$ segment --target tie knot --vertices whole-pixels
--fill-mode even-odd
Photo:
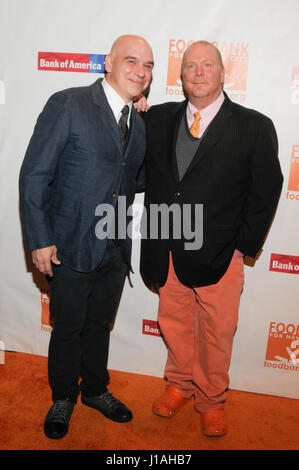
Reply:
[[[122,108],[121,113],[126,116],[127,115],[129,114],[129,107],[130,106],[126,105]]]
[[[200,121],[201,117],[199,112],[196,112],[193,114],[194,118],[194,122],[197,123]]]

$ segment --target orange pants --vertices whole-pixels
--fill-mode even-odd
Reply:
[[[171,254],[167,282],[160,290],[160,297],[158,315],[158,322],[168,350],[168,355],[165,370],[165,377],[168,384],[172,384],[179,388],[187,399],[195,395],[195,408],[199,411],[208,411],[222,406],[225,400],[229,383],[228,371],[230,363],[233,339],[237,324],[240,298],[244,281],[244,268],[242,254],[236,251],[227,271],[216,284],[197,288],[191,288],[184,285],[179,281],[174,270]]]

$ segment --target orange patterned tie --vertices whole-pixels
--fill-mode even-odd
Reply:
[[[197,138],[199,134],[200,125],[199,122],[201,118],[200,114],[199,112],[195,112],[193,115],[194,117],[194,121],[191,126],[190,128],[190,132],[193,136]]]

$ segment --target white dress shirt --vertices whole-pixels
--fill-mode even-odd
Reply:
[[[121,111],[126,104],[129,106],[129,112],[127,124],[129,129],[130,123],[130,119],[132,107],[132,101],[128,103],[125,103],[124,101],[119,95],[107,81],[105,78],[101,82],[107,99],[110,106],[117,122],[118,123],[121,116]]]
[[[190,128],[194,120],[193,114],[199,111],[201,116],[200,123],[200,128],[198,137],[200,138],[203,134],[210,123],[214,118],[222,105],[225,98],[222,91],[219,97],[215,101],[205,108],[201,110],[199,110],[189,101],[187,108],[186,115],[187,115],[188,127]]]

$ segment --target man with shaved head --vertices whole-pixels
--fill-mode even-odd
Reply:
[[[20,175],[20,199],[25,242],[36,267],[48,277],[50,285],[50,310],[53,327],[49,344],[48,367],[53,403],[45,419],[44,432],[48,438],[61,439],[68,431],[70,418],[79,393],[84,404],[101,412],[109,419],[119,422],[129,422],[132,418],[132,412],[107,389],[109,378],[107,367],[110,327],[113,322],[126,275],[131,268],[131,242],[126,230],[129,220],[120,220],[117,216],[106,219],[104,208],[110,207],[116,215],[119,197],[126,201],[127,208],[133,203],[135,192],[143,188],[144,175],[142,168],[145,150],[145,135],[144,124],[132,105],[132,100],[149,86],[152,77],[153,57],[150,46],[141,36],[125,35],[116,40],[106,58],[106,78],[98,80],[90,86],[67,89],[51,96],[38,119],[24,159]],[[126,229],[119,234],[119,230],[124,224]]]
[[[146,283],[159,292],[158,322],[169,353],[165,369],[166,389],[153,403],[153,413],[168,418],[173,417],[186,402],[193,396],[196,410],[200,413],[202,432],[208,436],[222,436],[228,431],[224,408],[229,382],[228,372],[234,335],[237,324],[239,303],[243,285],[243,255],[255,257],[262,246],[278,201],[283,179],[277,154],[277,137],[272,121],[266,116],[232,102],[223,91],[225,72],[219,51],[207,41],[198,41],[190,46],[184,54],[181,71],[183,88],[187,98],[184,102],[167,103],[152,107],[145,115],[148,144],[145,161],[146,178],[145,207],[148,215],[152,205],[178,209],[164,220],[147,219],[147,233],[159,234],[155,238],[143,237],[141,248],[141,272]],[[151,231],[151,222],[157,225]]]

